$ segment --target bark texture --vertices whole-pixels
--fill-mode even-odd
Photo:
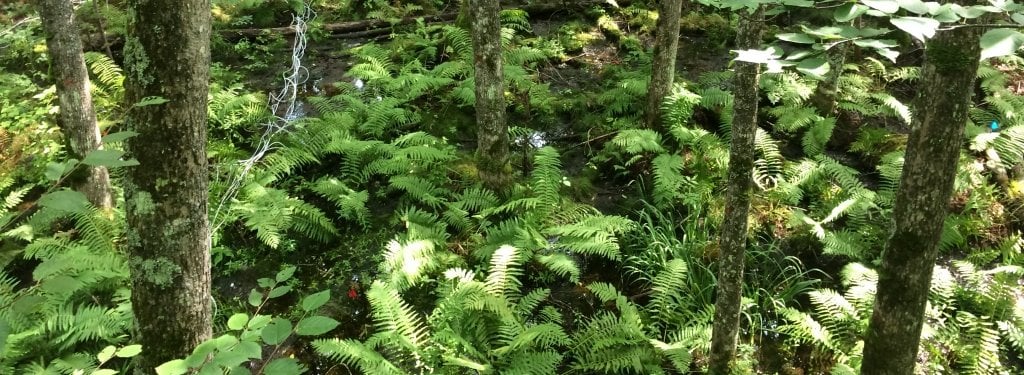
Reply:
[[[660,2],[659,9],[659,16],[656,27],[652,64],[652,75],[648,90],[647,104],[645,113],[647,128],[658,129],[661,125],[661,105],[665,97],[670,93],[674,81],[677,52],[679,41],[681,11],[682,7],[682,0],[665,0]]]
[[[839,82],[849,49],[852,42],[842,43],[833,47],[826,52],[826,57],[831,69],[819,83],[816,87],[816,91],[812,101],[819,113],[824,116],[832,116],[835,114],[839,89]]]
[[[709,373],[717,375],[728,374],[735,357],[740,318],[743,275],[748,223],[748,215],[753,185],[753,169],[755,158],[754,145],[758,120],[760,64],[736,61],[735,65],[734,88],[734,113],[731,134],[730,156],[728,170],[725,213],[719,240],[720,254],[715,309],[709,368]],[[737,49],[755,49],[761,46],[764,10],[763,5],[752,14],[745,14],[741,17],[737,38]]]
[[[927,44],[918,93],[914,107],[914,117],[908,142],[901,182],[894,204],[894,230],[886,245],[879,273],[876,299],[865,342],[862,374],[912,374],[915,368],[926,303],[940,238],[952,193],[961,145],[980,57],[979,39],[983,29],[968,27],[938,32]]]
[[[74,10],[70,0],[39,0],[37,4],[46,38],[47,47],[55,80],[60,109],[60,127],[68,141],[72,157],[82,160],[86,154],[101,147],[100,134],[91,98],[89,78],[83,52],[83,45],[79,35],[79,29],[74,16]],[[108,172],[105,167],[86,167],[83,176],[73,180],[76,189],[84,194],[94,206],[107,211],[112,206],[111,189]]]
[[[132,273],[132,300],[137,331],[136,341],[145,344],[143,353],[137,358],[139,374],[153,374],[153,368],[169,360],[186,356],[197,344],[211,337],[211,315],[209,233],[207,214],[208,188],[208,163],[206,153],[207,100],[210,59],[210,0],[133,0],[128,3],[129,22],[125,52],[125,94],[128,105],[134,105],[148,97],[158,96],[168,100],[163,103],[132,107],[126,118],[126,127],[140,134],[128,141],[128,152],[141,163],[128,172],[126,182],[127,245]]]
[[[476,153],[480,177],[484,184],[493,189],[500,189],[510,180],[509,151],[509,140],[506,121],[501,36],[501,28],[499,16],[500,9],[499,0],[468,0],[474,52],[477,139],[478,143]]]

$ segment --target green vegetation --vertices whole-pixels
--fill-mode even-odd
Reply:
[[[676,81],[661,108],[662,130],[643,126],[658,2],[577,1],[555,10],[536,2],[504,2],[500,18],[512,181],[503,190],[484,187],[477,162],[472,31],[453,22],[461,2],[438,0],[386,1],[214,0],[209,105],[210,213],[211,232],[215,337],[156,370],[161,374],[467,374],[681,374],[708,370],[734,101],[731,61],[737,18],[728,10],[736,1],[684,3]],[[907,24],[909,18],[957,24],[938,10],[920,12],[881,0],[849,2],[837,9],[779,5],[766,30],[766,51],[739,51],[743,60],[767,64],[762,78],[739,341],[734,374],[857,374],[873,306],[882,252],[891,230],[920,70],[921,55],[912,51],[931,23]],[[176,264],[132,263],[124,247],[141,239],[126,234],[125,210],[153,210],[148,194],[124,202],[126,168],[145,168],[126,155],[125,114],[136,106],[163,105],[163,97],[128,104],[124,97],[125,64],[137,47],[125,38],[126,2],[115,0],[78,5],[103,149],[73,160],[57,122],[58,105],[41,27],[32,7],[18,0],[0,9],[0,178],[0,374],[129,374],[148,343],[133,340],[132,283],[141,277],[172,287]],[[1000,44],[982,37],[982,61],[926,309],[917,366],[920,373],[1007,374],[1024,372],[1024,60],[1021,34],[1007,34]],[[285,26],[308,5],[315,13],[300,63],[295,118],[282,118],[290,102],[271,107],[292,55],[292,36],[269,32],[240,37],[233,31]],[[109,167],[117,206],[109,212],[96,209],[68,183],[87,166]],[[839,70],[835,114],[822,114],[815,104],[816,89],[829,70]],[[853,43],[843,66],[829,66],[816,47]],[[1024,12],[1007,5],[983,17],[1020,28]],[[940,48],[940,68],[970,57]],[[331,31],[329,26],[368,20],[360,30]],[[951,15],[975,12],[965,5]]]

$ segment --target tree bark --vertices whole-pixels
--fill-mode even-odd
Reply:
[[[736,61],[734,81],[734,103],[725,210],[719,243],[718,278],[709,369],[709,373],[717,375],[728,374],[734,359],[739,328],[745,251],[748,223],[748,215],[753,185],[753,169],[755,158],[754,144],[758,119],[760,64]],[[760,6],[751,14],[744,14],[741,18],[737,36],[737,49],[760,49],[764,19],[764,7]]]
[[[69,143],[72,157],[81,160],[90,152],[101,148],[100,133],[91,99],[90,84],[77,23],[74,16],[74,10],[70,0],[39,0],[37,4],[46,38],[47,47],[52,66],[60,108],[60,127]],[[73,180],[76,189],[84,194],[93,205],[105,211],[110,209],[112,203],[109,176],[106,168],[99,166],[86,166],[84,176]]]
[[[680,28],[680,21],[682,5],[682,0],[665,0],[660,2],[654,45],[652,65],[652,74],[648,90],[646,113],[646,126],[651,129],[659,129],[661,124],[661,105],[665,97],[670,93],[674,80]]]
[[[476,154],[480,177],[484,184],[492,189],[499,190],[510,180],[509,151],[509,140],[506,121],[505,87],[503,75],[501,28],[499,16],[500,9],[499,0],[468,0],[474,52],[476,115],[478,144]]]
[[[138,374],[152,374],[155,367],[167,361],[186,356],[199,343],[210,337],[212,328],[210,280],[209,228],[207,214],[208,188],[208,164],[206,152],[207,102],[210,59],[210,0],[133,0],[128,3],[129,22],[125,50],[125,95],[127,104],[132,105],[125,120],[127,128],[140,134],[128,140],[128,151],[141,165],[129,169],[126,180],[126,213],[128,224],[126,243],[132,275],[132,301],[137,331],[136,341],[144,344],[144,350],[138,358]],[[137,106],[146,97],[164,97],[165,103]]]
[[[865,342],[862,374],[912,374],[916,363],[926,303],[942,230],[952,193],[961,146],[980,58],[979,39],[983,28],[964,27],[938,32],[927,44],[919,87],[900,185],[894,204],[894,230],[886,245],[880,269],[875,303]]]
[[[831,69],[825,76],[823,80],[819,81],[812,102],[820,114],[824,116],[833,116],[835,113],[839,88],[839,81],[842,73],[849,47],[852,42],[846,42],[833,47],[825,53]]]

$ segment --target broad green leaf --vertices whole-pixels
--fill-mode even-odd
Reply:
[[[890,19],[890,21],[893,25],[920,40],[925,41],[933,36],[940,25],[940,22],[930,18],[916,17],[900,17]]]
[[[219,364],[213,362],[209,362],[202,366],[194,375],[222,375],[221,369]],[[220,357],[216,357],[212,360],[216,361]]]
[[[230,330],[240,330],[244,328],[246,324],[249,320],[249,316],[244,313],[238,313],[231,316],[228,320],[227,325]]]
[[[805,8],[814,6],[814,1],[806,0],[781,0],[782,5],[793,7],[805,7]]]
[[[302,373],[304,369],[294,358],[277,358],[269,363],[264,370],[264,374],[287,375],[297,375]]]
[[[47,179],[51,181],[59,181],[61,177],[73,170],[77,166],[79,162],[75,159],[71,159],[63,163],[51,162],[47,164],[44,174]]]
[[[243,366],[238,366],[236,367],[231,369],[228,373],[228,375],[252,375],[251,371]]]
[[[899,7],[913,13],[920,14],[928,14],[929,8],[923,1],[919,0],[897,0]]]
[[[796,69],[801,72],[814,78],[821,79],[830,71],[830,64],[824,59],[818,58],[804,59],[797,65]]]
[[[275,278],[278,283],[283,282],[291,278],[296,270],[296,266],[289,266],[278,272]]]
[[[801,60],[809,56],[816,54],[816,52],[808,50],[796,50],[786,56],[785,60],[794,61]]]
[[[1011,29],[995,29],[987,31],[981,38],[980,41],[982,49],[981,54],[981,59],[1011,55],[1015,54],[1024,44],[1024,34],[1018,31]]]
[[[274,279],[268,278],[259,278],[257,281],[258,285],[263,288],[271,288],[277,284],[277,283]]]
[[[101,141],[105,144],[109,143],[120,142],[132,137],[137,136],[139,133],[132,131],[123,131],[109,134],[103,137]]]
[[[896,50],[888,48],[876,48],[875,51],[895,64],[900,53]]]
[[[104,363],[110,360],[114,355],[116,351],[116,347],[111,345],[106,347],[97,354],[97,358],[100,363]]]
[[[126,160],[120,160],[124,153],[124,152],[117,150],[108,150],[102,149],[89,152],[81,162],[84,164],[95,166],[102,166],[111,168],[140,165],[135,159]]]
[[[240,341],[236,347],[238,351],[248,359],[257,359],[262,357],[262,348],[260,344],[256,342],[248,341]]]
[[[291,334],[292,328],[291,322],[285,319],[280,318],[276,318],[262,330],[261,336],[265,344],[270,345],[276,345],[281,343]]]
[[[228,350],[239,342],[238,338],[230,334],[224,334],[212,340],[215,342],[217,350]]]
[[[857,37],[864,38],[869,38],[889,33],[893,30],[884,28],[861,28],[855,29],[856,33],[848,37],[851,38]]]
[[[248,323],[250,329],[261,329],[267,325],[272,319],[272,316],[268,315],[257,315],[252,317]]]
[[[320,335],[330,331],[339,325],[339,322],[331,318],[322,316],[313,316],[302,319],[296,326],[296,333],[299,335],[309,336],[314,335]]]
[[[900,46],[896,41],[892,40],[885,39],[881,40],[877,39],[860,39],[858,40],[854,40],[853,43],[858,46],[866,48],[873,48],[877,49],[884,48],[894,48]]]
[[[975,6],[965,7],[955,4],[951,4],[951,8],[955,13],[961,17],[969,19],[977,18],[989,13],[999,13],[1002,11],[1000,9],[995,7],[989,6],[981,6],[977,5]]]
[[[269,292],[268,297],[269,298],[276,298],[282,296],[292,290],[292,287],[288,286],[278,286],[280,287],[276,287]]]
[[[753,63],[764,64],[776,59],[775,52],[774,50],[733,50],[737,55],[735,60],[738,61]]]
[[[60,190],[46,194],[37,201],[40,206],[67,212],[80,212],[88,207],[89,203],[86,197],[80,192],[69,190]]]
[[[117,370],[109,369],[97,369],[90,373],[90,375],[115,375],[119,372]]]
[[[149,96],[151,97],[146,97],[134,105],[134,107],[141,107],[153,105],[157,105],[169,102],[169,100],[159,96]]]
[[[813,44],[817,42],[817,39],[803,33],[784,33],[780,34],[777,34],[776,37],[781,40],[794,43],[807,44]]]
[[[955,13],[951,5],[952,4],[943,4],[937,8],[928,12],[932,18],[941,23],[948,23],[955,22],[960,20],[960,16]]]
[[[304,311],[311,312],[319,308],[328,302],[330,298],[330,290],[325,290],[320,292],[310,295],[304,298],[301,303],[301,306]]]
[[[1019,24],[1024,25],[1024,14],[1018,13],[1014,13],[1016,14],[1011,15],[1012,20]]]
[[[141,353],[143,348],[142,345],[134,344],[136,345],[129,345],[122,348],[116,351],[115,356],[121,358],[130,358],[136,356]]]
[[[263,294],[257,290],[254,289],[250,291],[248,298],[248,302],[251,306],[258,307],[262,303],[263,299]]]
[[[217,375],[223,375],[219,369],[220,367],[231,368],[242,364],[250,359],[259,358],[263,355],[261,348],[257,343],[251,342],[238,342],[237,345],[234,345],[221,352],[215,354],[212,362],[217,365],[218,369]]]
[[[46,168],[44,175],[49,181],[58,181],[63,175],[65,168],[65,164],[53,162],[48,162]]]
[[[897,12],[900,7],[898,2],[893,0],[861,0],[862,4],[887,14],[892,14]]]
[[[182,359],[177,359],[165,363],[159,366],[155,370],[158,375],[181,375],[186,373],[189,368]]]
[[[865,13],[868,9],[867,7],[859,4],[848,3],[848,4],[841,6],[835,10],[833,14],[833,18],[838,22],[848,22],[856,18]]]
[[[858,34],[857,30],[849,26],[842,25],[838,26],[828,26],[813,28],[801,26],[802,31],[812,36],[824,39],[843,39],[857,36]]]

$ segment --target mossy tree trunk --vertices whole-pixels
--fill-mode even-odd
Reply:
[[[865,342],[862,374],[910,374],[914,372],[923,324],[923,317],[942,230],[953,190],[957,166],[980,57],[979,40],[982,28],[963,27],[939,32],[927,44],[918,93],[914,106],[914,117],[899,188],[894,204],[894,230],[886,244],[879,273],[876,298]]]
[[[60,109],[60,127],[68,141],[72,157],[82,160],[86,154],[101,147],[100,134],[91,98],[89,77],[84,57],[82,43],[71,0],[39,0],[37,4],[46,38],[47,47],[55,80]],[[84,194],[93,205],[104,210],[109,210],[112,204],[110,183],[107,168],[99,166],[87,166],[82,176],[73,180],[76,189]]]
[[[739,328],[745,251],[748,223],[748,215],[753,185],[754,148],[758,119],[760,64],[735,61],[733,122],[731,129],[731,141],[728,171],[725,213],[720,233],[717,289],[710,358],[709,373],[717,375],[728,374],[734,359]],[[744,13],[741,18],[737,36],[737,49],[760,49],[764,19],[764,7],[762,6],[751,14]]]
[[[133,0],[128,3],[129,22],[125,48],[125,97],[130,109],[126,118],[126,127],[140,134],[128,141],[128,151],[141,165],[129,169],[126,180],[127,245],[132,276],[132,301],[137,331],[136,341],[146,345],[138,360],[138,373],[153,374],[153,368],[169,360],[186,356],[199,343],[210,337],[212,328],[210,281],[209,227],[207,217],[208,184],[207,137],[207,103],[210,57],[210,0]],[[147,105],[135,105],[150,97],[162,97],[166,102]]]
[[[504,95],[505,89],[503,73],[500,15],[499,0],[468,0],[468,11],[472,27],[471,31],[474,51],[476,114],[478,144],[476,154],[480,177],[485,185],[493,189],[500,189],[510,181],[509,151],[509,139],[506,121],[506,105]]]
[[[825,54],[831,70],[818,83],[812,102],[820,114],[824,116],[831,116],[835,115],[838,97],[840,79],[851,41],[831,47]]]
[[[665,0],[660,2],[659,11],[659,17],[657,22],[652,63],[652,73],[648,91],[646,111],[645,110],[647,128],[656,129],[661,128],[661,105],[665,97],[670,93],[674,80],[679,37],[682,0]]]

